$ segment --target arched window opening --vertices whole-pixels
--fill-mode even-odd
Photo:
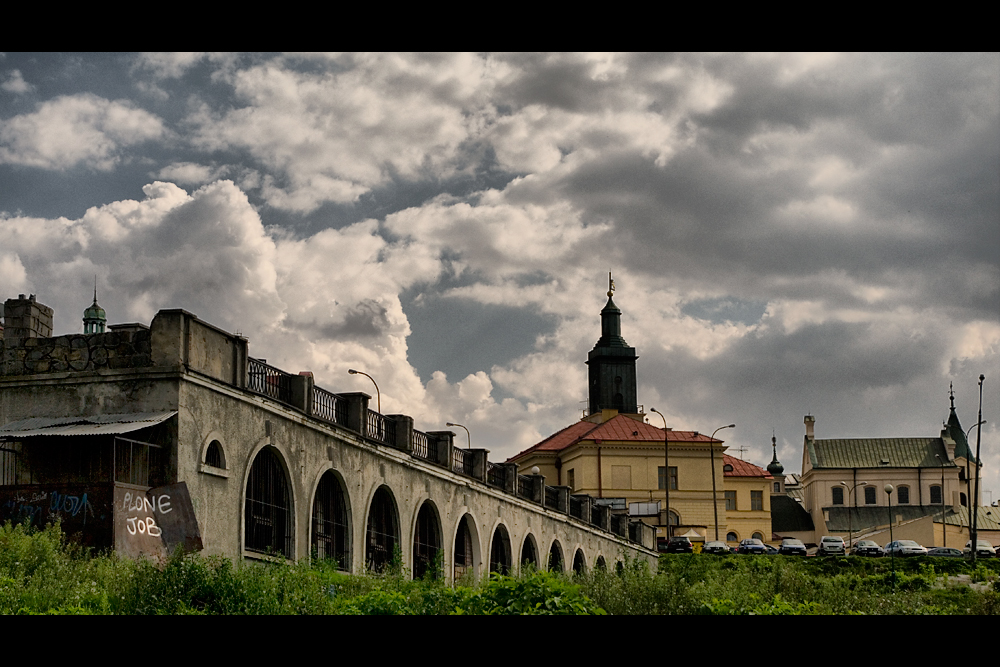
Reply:
[[[967,507],[968,505],[967,495],[965,493],[961,493],[960,496],[960,504],[963,506]]]
[[[909,504],[910,501],[909,496],[909,488],[906,486],[899,486],[898,489],[898,498],[897,500],[899,504]]]
[[[729,542],[738,542],[740,541],[738,535],[734,532],[731,531],[727,533],[726,537],[726,541]]]
[[[575,575],[584,575],[586,572],[586,563],[584,555],[581,549],[578,549],[574,555],[573,570]]]
[[[205,464],[211,466],[219,468],[226,468],[223,449],[221,444],[218,440],[214,440],[210,443],[206,453],[205,460]]]
[[[537,569],[539,565],[537,552],[534,541],[530,535],[525,537],[521,552],[521,562],[522,572],[526,566],[533,567]]]
[[[548,567],[549,571],[560,572],[564,572],[562,549],[557,539],[553,543],[550,549],[548,563]]]
[[[366,532],[366,564],[369,570],[376,572],[384,572],[393,560],[399,544],[399,524],[394,500],[391,493],[387,487],[383,486],[376,491],[368,516]]]
[[[864,489],[865,505],[875,505],[877,502],[877,497],[876,488],[873,486],[865,486]]]
[[[474,575],[473,557],[474,557],[473,549],[472,534],[469,525],[470,517],[464,516],[460,523],[456,537],[454,555],[454,579],[456,582],[462,578],[467,574]]]
[[[509,537],[506,529],[502,524],[497,526],[493,536],[490,559],[490,572],[495,572],[506,575],[511,573],[511,553]]]
[[[600,555],[596,561],[595,566],[599,571],[606,572],[607,570],[607,566],[606,561],[603,555]]]
[[[755,532],[751,535],[753,539],[757,539],[763,541],[763,534],[759,532]]]
[[[316,491],[312,512],[312,556],[318,560],[334,560],[338,570],[348,571],[351,565],[350,558],[347,506],[341,483],[332,471],[327,471],[322,477]]]
[[[939,485],[935,485],[930,487],[930,500],[931,504],[942,504],[942,487]]]
[[[834,505],[844,505],[844,487],[835,486],[831,488],[832,492],[832,501]]]
[[[247,484],[245,511],[245,541],[246,549],[254,552],[279,554],[287,558],[293,558],[293,527],[290,492],[284,469],[278,455],[272,447],[266,447],[260,451],[252,464]]]
[[[413,576],[415,580],[428,576],[433,579],[438,579],[441,575],[441,569],[440,556],[442,545],[440,525],[433,505],[429,502],[424,502],[418,514],[414,539],[413,554]]]

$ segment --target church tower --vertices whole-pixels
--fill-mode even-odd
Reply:
[[[614,303],[612,297],[615,287],[609,272],[608,302],[601,312],[602,334],[595,346],[589,353],[587,363],[589,367],[589,414],[600,414],[603,409],[614,409],[623,414],[638,414],[636,371],[637,356],[634,348],[629,346],[621,335],[621,311]]]

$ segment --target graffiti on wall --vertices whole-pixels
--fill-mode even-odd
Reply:
[[[117,486],[115,490],[115,548],[119,554],[134,557],[143,555],[155,558],[165,558],[179,547],[187,551],[197,551],[203,549],[200,533],[189,494],[185,482],[145,490],[134,487]]]

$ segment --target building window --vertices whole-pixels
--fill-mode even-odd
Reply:
[[[735,511],[737,508],[737,500],[736,491],[724,491],[725,501],[725,509],[728,511]]]
[[[314,501],[312,515],[312,555],[319,560],[334,560],[340,570],[347,570],[351,567],[348,545],[349,536],[346,503],[340,483],[332,471],[327,471],[321,478]]]
[[[394,498],[388,487],[383,485],[376,492],[369,510],[366,529],[366,563],[369,570],[382,573],[392,560],[399,542],[399,523]]]
[[[674,490],[678,489],[678,469],[674,466],[669,467],[670,473],[670,489]],[[664,488],[664,466],[658,466],[658,489],[663,490]]]
[[[763,510],[763,491],[751,491],[751,510],[756,510],[760,511]]]
[[[461,519],[455,542],[453,577],[456,583],[467,574],[474,575],[474,556],[472,536],[470,525],[471,520],[468,514]]]
[[[832,497],[834,505],[844,505],[844,489],[838,486],[832,488]]]
[[[931,504],[942,504],[943,500],[942,494],[942,490],[940,485],[935,485],[930,487],[930,500]]]
[[[900,504],[909,504],[909,488],[906,486],[899,486],[898,489],[898,493],[897,502]]]
[[[775,482],[773,483],[774,493],[780,493],[780,482]]]
[[[567,469],[567,483],[571,490],[576,490],[575,479],[575,469]]]
[[[433,579],[441,577],[441,572],[435,568],[439,554],[442,550],[441,530],[436,511],[431,502],[425,500],[417,517],[416,533],[414,537],[413,552],[413,579],[420,579],[428,576]]]
[[[511,549],[508,532],[502,524],[497,526],[493,536],[490,561],[490,572],[495,572],[500,574],[507,575],[511,573]]]
[[[289,558],[293,557],[293,521],[288,484],[280,457],[272,447],[266,447],[259,452],[252,464],[247,484],[245,510],[245,544],[247,550],[263,553],[273,553]]]
[[[735,542],[739,541],[738,535],[735,532],[729,531],[726,536],[726,540],[729,542]]]
[[[876,489],[873,485],[864,487],[865,503],[867,505],[875,505],[877,501],[876,498],[877,494]]]
[[[753,539],[757,539],[763,541],[763,534],[759,532],[755,532],[751,535]]]
[[[218,440],[213,440],[209,446],[206,453],[205,462],[207,465],[219,468],[225,468],[225,463],[223,450],[221,444]]]

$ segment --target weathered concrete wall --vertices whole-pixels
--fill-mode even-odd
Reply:
[[[147,367],[152,365],[151,358],[150,333],[146,330],[110,332],[98,334],[76,334],[45,338],[38,337],[22,339],[18,345],[4,347],[2,374],[11,376],[107,369]]]

